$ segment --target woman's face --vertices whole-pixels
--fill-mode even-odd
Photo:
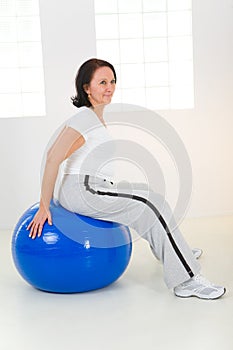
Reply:
[[[85,87],[84,86],[85,91],[89,96],[89,100],[91,103],[93,107],[100,105],[105,105],[110,103],[115,90],[115,84],[116,84],[113,72],[109,67],[99,67],[95,72],[89,85]]]

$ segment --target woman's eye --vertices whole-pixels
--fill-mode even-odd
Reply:
[[[105,81],[101,81],[100,83],[101,85],[105,85],[108,83]],[[115,84],[116,82],[114,78],[113,80],[111,80],[110,84],[111,82],[111,84]]]

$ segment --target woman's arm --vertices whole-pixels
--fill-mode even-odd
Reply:
[[[49,208],[50,202],[52,198],[58,172],[60,164],[67,158],[75,151],[82,146],[85,142],[84,137],[77,131],[69,127],[65,127],[61,132],[57,138],[52,146],[47,153],[45,168],[43,176],[42,184],[41,189],[41,196],[39,209],[30,223],[27,228],[30,232],[29,237],[33,238],[40,237],[42,232],[43,226],[47,219],[49,224],[52,224],[52,219],[51,214]]]

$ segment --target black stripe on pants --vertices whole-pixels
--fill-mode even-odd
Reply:
[[[190,277],[191,279],[194,275],[194,274],[179,249],[171,234],[171,233],[164,219],[160,213],[157,209],[151,202],[144,198],[136,195],[133,195],[125,193],[118,193],[110,192],[96,191],[90,187],[89,182],[89,175],[85,175],[84,185],[85,185],[87,191],[88,191],[93,194],[96,194],[102,196],[106,195],[108,196],[117,197],[130,198],[144,203],[150,207],[155,214],[158,219],[166,232],[170,242],[172,246],[180,260]]]

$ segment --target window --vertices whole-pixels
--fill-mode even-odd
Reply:
[[[118,87],[113,101],[137,104],[153,109],[176,109],[193,108],[194,104],[193,79],[193,57],[192,34],[192,17],[191,0],[95,0],[95,9],[97,52],[97,56],[110,61],[115,66],[118,77]]]
[[[45,116],[44,76],[43,71],[39,8],[38,0],[0,0],[0,117],[6,118],[11,117],[34,116]]]

